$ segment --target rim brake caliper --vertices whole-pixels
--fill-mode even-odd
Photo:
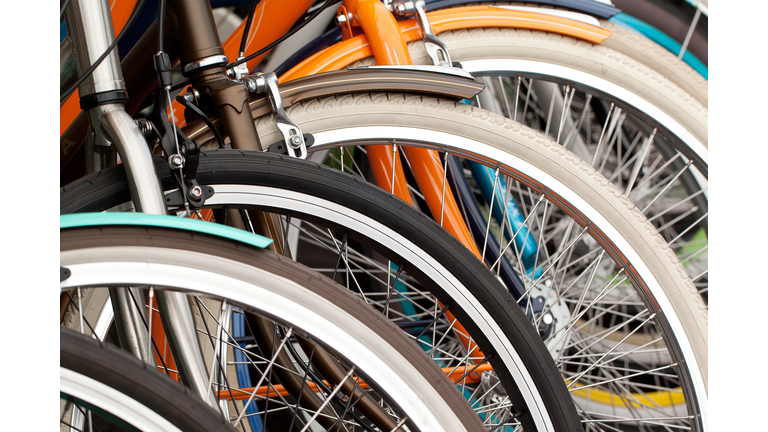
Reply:
[[[426,50],[432,61],[434,66],[453,67],[453,65],[446,45],[440,39],[436,37],[432,30],[426,14],[425,0],[411,0],[405,1],[397,0],[387,5],[395,16],[400,19],[405,19],[416,18],[421,29]]]
[[[258,73],[242,78],[242,81],[251,94],[256,94],[265,93],[269,99],[275,116],[276,125],[283,137],[283,141],[269,146],[268,151],[282,154],[286,154],[292,157],[303,159],[307,158],[307,149],[314,142],[314,138],[309,134],[303,134],[299,126],[288,117],[284,109],[278,86],[278,81],[274,72],[267,73]]]

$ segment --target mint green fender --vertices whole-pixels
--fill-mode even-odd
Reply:
[[[139,213],[117,212],[106,212],[104,213],[83,213],[60,215],[60,229],[65,229],[94,226],[142,226],[175,229],[212,235],[236,241],[260,248],[264,248],[270,245],[274,240],[224,225],[168,215],[156,215]]]

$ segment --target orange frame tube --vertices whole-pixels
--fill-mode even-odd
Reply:
[[[600,44],[611,35],[611,31],[577,21],[550,15],[524,11],[510,10],[487,6],[469,6],[435,11],[427,13],[432,29],[436,34],[447,31],[460,29],[489,27],[520,28],[553,32]],[[374,55],[368,38],[364,33],[334,45],[310,57],[280,77],[280,82],[285,82],[308,75],[341,69],[359,60]],[[416,20],[408,20],[397,23],[406,43],[423,38]]]
[[[450,189],[442,190],[444,171],[436,151],[405,146],[402,148],[407,157],[419,187],[426,200],[434,218],[443,221],[443,227],[480,258],[480,254],[465,223]],[[377,0],[344,0],[344,6],[352,15],[352,23],[360,26],[368,37],[372,53],[379,65],[406,65],[412,63],[406,43],[395,18],[383,4]],[[373,145],[365,147],[372,165],[375,167],[374,176],[379,187],[392,191],[401,199],[413,205],[407,186],[402,167],[392,145]],[[450,312],[446,312],[446,317],[453,322],[463,344],[471,351],[471,356],[482,358],[483,354],[476,345],[473,350],[466,331]],[[396,178],[389,178],[390,174],[394,172]]]
[[[364,34],[347,39],[310,57],[280,77],[280,83],[317,73],[341,69],[358,60],[374,55],[378,64],[410,64],[409,54],[391,55],[389,49],[399,49],[403,44],[424,37],[415,19],[398,23],[399,32],[392,31],[392,14],[370,12],[366,5],[371,2],[379,4],[378,9],[387,9],[375,0],[345,0],[345,6],[353,15],[353,24],[357,23],[363,28]],[[574,20],[533,12],[510,10],[486,6],[469,6],[431,12],[427,14],[434,33],[466,28],[491,27],[508,27],[534,29],[564,34],[599,44],[611,35],[610,31]],[[434,218],[443,221],[443,227],[480,258],[481,254],[471,236],[450,189],[446,189],[443,200],[442,178],[445,174],[436,151],[403,147],[420,189]],[[392,171],[392,146],[366,146],[377,183],[380,187],[395,192],[398,197],[411,204],[410,195],[404,187],[395,188],[395,185],[406,183],[401,168],[396,166],[394,179],[389,178]],[[473,356],[482,356],[481,352],[476,348],[471,350]],[[463,334],[463,328],[456,322],[457,330]],[[463,344],[468,347],[469,339],[462,338]],[[447,312],[446,317],[453,321],[453,316]]]
[[[285,34],[312,4],[314,0],[291,0],[291,7],[286,7],[285,3],[278,0],[263,0],[257,6],[246,43],[245,51],[246,55],[256,51]],[[111,13],[116,37],[121,32],[139,0],[118,0],[112,2]],[[64,134],[66,130],[81,111],[79,104],[79,97],[77,89],[60,108],[60,136]],[[226,55],[230,61],[234,61],[238,56],[238,52],[245,25],[244,20],[222,45]],[[266,55],[266,53],[247,62],[249,70],[253,70]],[[172,104],[174,112],[182,112],[183,108],[178,102],[173,100]],[[176,115],[177,124],[180,128],[185,124],[183,116]]]

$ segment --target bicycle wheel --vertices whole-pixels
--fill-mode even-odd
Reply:
[[[228,151],[202,153],[197,179],[216,190],[217,201],[209,200],[206,204],[231,208],[250,208],[291,215],[287,238],[298,259],[337,279],[394,322],[421,345],[435,362],[446,368],[491,430],[507,425],[510,431],[521,423],[529,430],[579,430],[578,417],[551,358],[519,308],[510,306],[514,301],[498,282],[465,248],[433,222],[406,204],[373,186],[329,168],[273,155]],[[61,190],[62,213],[106,210],[111,208],[126,209],[124,205],[130,198],[122,166],[87,177]],[[494,384],[483,384],[480,374],[492,370],[502,379],[504,394],[485,394]],[[165,161],[157,163],[166,188],[173,188],[173,181]],[[473,369],[478,373],[464,376],[452,372]]]
[[[708,190],[707,110],[670,81],[622,52],[565,36],[536,31],[492,28],[478,28],[442,33],[438,36],[447,44],[453,60],[460,61],[465,68],[485,81],[488,88],[474,101],[477,105],[543,132],[595,167],[629,197],[648,217],[677,253],[705,300],[708,292],[707,238]],[[409,44],[414,64],[428,64],[430,60],[420,41]],[[371,65],[375,62],[370,57],[354,65]]]
[[[222,312],[227,304],[239,307],[254,319],[251,325],[270,326],[268,347],[262,344],[239,349],[262,377],[253,388],[239,388],[228,378],[219,354],[213,357],[212,388],[219,399],[226,401],[246,399],[246,405],[256,402],[267,430],[293,430],[279,425],[270,428],[270,413],[277,423],[280,417],[272,412],[287,411],[297,427],[306,429],[316,420],[327,430],[349,422],[361,427],[389,427],[393,430],[485,430],[476,415],[442,372],[410,341],[379,315],[370,311],[362,300],[334,286],[332,282],[301,266],[265,250],[224,239],[172,229],[114,226],[62,229],[61,236],[61,266],[70,271],[62,283],[62,289],[88,290],[111,286],[142,286],[183,291],[216,300]],[[310,363],[322,351],[331,363],[329,368],[343,370],[341,380],[324,372],[323,379],[294,365]],[[234,344],[221,320],[224,315],[211,314],[217,327],[215,333],[205,326],[204,336],[216,344],[217,354]],[[292,400],[288,377],[297,377],[301,383],[298,397]],[[363,406],[365,400],[373,401],[373,409],[384,418],[369,417]],[[239,425],[246,412],[231,416],[235,426]],[[323,401],[315,393],[324,391],[325,402],[313,406],[312,402]],[[294,347],[292,337],[308,344]],[[259,341],[259,330],[254,329],[254,339]],[[273,374],[282,378],[274,382]]]
[[[315,134],[315,151],[342,146],[392,143],[436,149],[497,168],[508,185],[512,184],[521,203],[523,216],[532,223],[544,274],[553,281],[549,291],[537,286],[544,278],[527,276],[513,248],[508,247],[508,258],[517,265],[528,292],[519,302],[552,292],[558,294],[547,299],[549,310],[562,298],[570,312],[559,320],[570,323],[561,328],[566,334],[578,328],[586,332],[567,344],[573,358],[556,361],[564,377],[575,377],[583,371],[595,373],[603,356],[612,357],[610,353],[625,353],[621,360],[631,362],[620,368],[600,371],[588,387],[581,389],[582,417],[587,424],[594,420],[608,428],[619,425],[641,425],[658,418],[667,418],[671,424],[694,428],[706,423],[707,317],[706,307],[674,255],[636,208],[592,169],[560,146],[529,129],[477,108],[429,97],[394,94],[351,94],[301,102],[291,107],[287,114],[305,131]],[[590,274],[602,274],[600,281],[609,282],[622,269],[634,269],[626,274],[633,288],[622,289],[622,295],[605,297],[591,285]],[[672,364],[686,402],[663,391],[646,400],[638,395],[663,389],[676,393],[677,384],[656,382],[672,377],[665,373],[645,383],[634,381],[631,375],[650,377]],[[645,342],[631,348],[622,339],[637,335],[626,327],[641,317],[652,317],[640,327],[650,325],[654,328],[644,333]],[[262,142],[269,143],[280,139],[269,119],[261,118],[256,121]],[[550,351],[559,356],[567,348],[553,341],[568,339],[568,335],[549,336]],[[618,332],[623,334],[611,347],[592,345],[586,340],[615,337]],[[575,345],[588,352],[596,350],[587,366],[576,360],[584,356]],[[612,386],[626,378],[628,387],[649,385],[634,392]],[[628,359],[628,352],[646,352],[655,359],[650,363],[641,355]],[[576,325],[579,315],[590,309],[595,315]],[[605,317],[609,319],[589,330],[590,326]],[[595,386],[607,392],[598,396]],[[663,340],[664,349],[655,345]],[[540,323],[546,313],[535,319]]]
[[[646,37],[617,23],[601,18],[599,22],[602,27],[611,31],[612,35],[599,45],[610,49],[641,63],[670,81],[689,95],[693,97],[705,107],[708,107],[708,81],[693,68],[682,60],[677,58],[677,53],[673,53]],[[535,3],[505,2],[494,2],[485,4],[531,7],[538,9],[552,9],[569,10],[562,7]]]
[[[649,118],[647,122],[668,130],[672,141],[688,158],[693,159],[705,170],[707,141],[707,110],[692,97],[661,75],[626,55],[606,47],[562,35],[538,31],[502,28],[476,28],[439,33],[439,37],[448,47],[452,60],[461,62],[465,69],[472,73],[488,74],[508,71],[570,83],[574,86],[589,88],[595,95],[611,97],[634,114],[643,114]],[[409,43],[413,64],[431,64],[421,41]],[[374,65],[373,58],[368,58],[353,65]]]
[[[656,134],[651,126],[637,117],[596,98],[592,94],[540,79],[525,79],[499,75],[479,77],[488,85],[473,103],[501,115],[511,116],[504,108],[515,105],[515,94],[522,94],[518,103],[524,107],[517,120],[552,137],[597,169],[638,206],[653,224],[679,257],[706,303],[708,296],[707,234],[708,230],[708,185],[695,167],[660,134]]]
[[[471,106],[419,96],[366,94],[362,95],[343,95],[294,105],[288,113],[304,130],[315,134],[317,150],[336,145],[389,143],[394,139],[400,144],[437,148],[482,162],[499,161],[502,175],[509,176],[507,184],[519,184],[527,197],[525,215],[534,215],[549,233],[546,238],[535,231],[543,255],[548,243],[562,239],[568,225],[599,227],[593,234],[583,232],[572,244],[580,244],[572,256],[558,255],[557,245],[549,251],[553,258],[542,257],[541,262],[563,262],[554,279],[554,289],[561,293],[580,274],[588,274],[597,256],[611,257],[622,268],[628,265],[627,257],[636,262],[632,268],[643,268],[642,275],[632,270],[629,278],[635,285],[621,302],[600,301],[593,292],[588,310],[614,310],[620,302],[622,309],[647,304],[655,312],[660,307],[670,309],[643,324],[654,328],[647,335],[663,335],[665,343],[663,350],[671,358],[681,358],[683,352],[691,353],[692,362],[674,373],[681,375],[660,386],[674,392],[679,378],[688,407],[682,408],[692,416],[694,429],[701,415],[706,415],[706,392],[703,382],[706,378],[706,310],[698,307],[697,300],[690,298],[690,286],[674,263],[674,257],[665,255],[660,239],[638,225],[642,220],[627,201],[619,200],[617,191],[605,183],[597,184],[594,172],[560,147],[551,146],[549,141],[525,128]],[[690,418],[649,411],[620,420],[604,418],[582,408],[580,413],[587,426],[596,420],[611,427],[616,422],[644,422],[643,418],[669,418],[668,423],[690,425]],[[567,308],[571,317],[559,316],[563,323],[574,322],[584,305],[578,302],[592,289],[582,286],[570,293],[576,296]],[[621,400],[635,396],[609,386],[626,378],[628,385],[638,385],[626,374],[602,385],[597,377],[593,384]],[[536,297],[547,297],[547,290],[534,287],[540,282],[528,279],[523,304]],[[264,142],[277,141],[269,121],[265,119],[258,122]],[[558,365],[564,377],[573,375],[570,366],[561,360]],[[569,347],[550,345],[551,351],[566,352],[576,346],[572,342]],[[626,320],[606,328],[620,332],[627,326]],[[640,375],[650,377],[660,371],[645,367]],[[669,325],[669,319],[679,322],[680,311],[684,315],[686,324]],[[571,328],[566,333],[573,331],[589,338],[589,332]],[[548,225],[539,214],[543,208],[547,209]],[[547,310],[561,299],[548,298]],[[548,311],[537,313],[535,319],[541,322]],[[641,346],[637,352],[660,349]],[[592,404],[600,403],[594,398],[581,398]],[[563,209],[553,218],[552,207]],[[243,169],[233,179],[243,179]],[[683,329],[693,332],[691,341]],[[636,401],[626,403],[632,410]],[[534,205],[540,199],[547,204]],[[640,316],[650,313],[641,309]],[[557,230],[557,221],[564,221]],[[570,274],[565,282],[559,280]]]
[[[217,412],[208,407],[204,402],[175,381],[159,375],[145,364],[117,349],[69,330],[60,328],[60,388],[62,403],[61,425],[68,430],[104,430],[151,431],[155,430],[176,431],[234,431],[230,424]]]

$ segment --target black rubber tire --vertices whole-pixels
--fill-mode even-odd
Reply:
[[[395,230],[414,243],[447,269],[466,287],[470,287],[475,298],[502,329],[505,339],[513,342],[529,373],[537,385],[555,429],[559,431],[581,430],[581,424],[569,394],[549,352],[514,299],[485,267],[461,244],[432,220],[404,202],[394,198],[388,193],[366,182],[328,167],[276,155],[238,151],[216,151],[201,153],[196,179],[203,185],[234,184],[275,187],[287,191],[304,192],[363,214]],[[130,199],[123,167],[119,166],[90,175],[61,189],[60,208],[62,214],[69,213],[103,211],[126,202]],[[451,311],[470,333],[486,355],[495,351],[464,311],[452,307]],[[158,157],[156,162],[164,188],[168,190],[175,188],[167,163]],[[492,357],[491,363],[505,382],[513,382],[511,375]],[[525,406],[524,400],[507,385],[506,389],[516,407]],[[432,293],[446,305],[452,300],[443,293]],[[350,237],[362,242],[366,240],[350,232]],[[528,414],[519,417],[525,426]],[[414,276],[417,270],[408,269]],[[393,261],[399,258],[389,255]]]
[[[146,364],[118,349],[92,338],[86,337],[65,328],[60,328],[60,366],[97,381],[123,393],[142,405],[150,409],[183,431],[195,432],[236,431],[221,415],[209,407],[199,398],[192,394],[190,390],[166,376],[155,372]]]

